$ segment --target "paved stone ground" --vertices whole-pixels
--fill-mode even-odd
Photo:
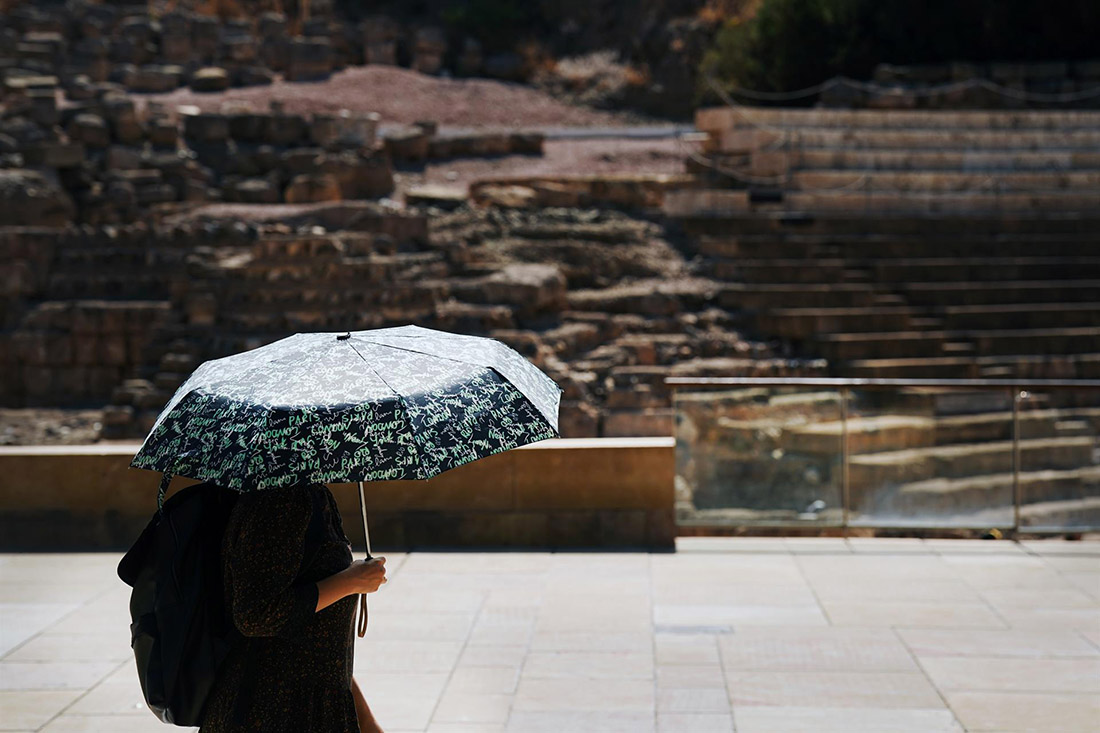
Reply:
[[[417,553],[388,556],[391,580],[372,600],[371,628],[356,649],[356,674],[386,731],[609,733],[738,731],[742,733],[935,733],[940,731],[1095,732],[1100,718],[1100,543],[983,541],[695,538],[682,540],[677,554],[599,553]],[[119,555],[113,554],[0,555],[0,729],[57,733],[165,731],[143,704],[128,646],[127,588],[113,575]]]

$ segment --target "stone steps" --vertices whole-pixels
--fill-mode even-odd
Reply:
[[[1002,506],[1010,515],[1013,502],[1013,476],[1010,471],[962,478],[937,477],[890,486],[866,486],[852,489],[853,504],[863,513],[919,517],[974,512]],[[1074,502],[1087,501],[1096,507],[1100,500],[1100,466],[1082,466],[1070,468],[1020,471],[1018,479],[1022,502],[1027,505],[1069,501]],[[1021,506],[1023,516],[1028,506]],[[1031,506],[1031,515],[1037,507]]]
[[[1015,280],[998,282],[964,282],[898,283],[895,288],[910,304],[946,307],[950,306],[1037,303],[1049,303],[1054,301],[1080,303],[1093,301],[1100,290],[1100,280],[1077,280],[1071,281],[1045,280]]]
[[[1038,150],[1030,151],[1002,150],[894,150],[884,149],[868,150],[803,148],[788,152],[788,166],[793,170],[812,170],[816,169],[860,171],[877,170],[996,172],[1041,171],[1068,171],[1100,168],[1100,150]]]
[[[1100,228],[1100,210],[1095,209],[1056,214],[1013,210],[957,212],[942,211],[931,217],[928,213],[911,211],[869,215],[859,207],[848,210],[821,212],[758,211],[748,212],[731,205],[731,201],[745,199],[745,191],[703,188],[668,192],[664,205],[665,213],[674,218],[686,233],[693,236],[730,237],[821,237],[863,241],[873,232],[871,241],[899,238],[907,241],[943,239],[954,242],[975,238],[1017,239],[1021,237],[1056,238],[1069,236],[1096,239]]]
[[[1053,212],[1092,211],[1100,210],[1100,191],[1031,191],[1024,193],[1009,192],[1001,194],[988,193],[910,192],[882,192],[873,191],[791,192],[783,196],[782,206],[789,211],[821,212],[862,210],[868,212],[922,212],[930,214],[980,212],[994,212],[1000,210],[1046,211]],[[745,209],[751,207],[746,200]]]
[[[814,344],[826,358],[846,361],[866,359],[945,355],[945,345],[956,343],[971,344],[973,349],[960,349],[955,352],[976,355],[1000,355],[1017,353],[1024,347],[1035,352],[1063,354],[1100,352],[1100,327],[1085,326],[1064,328],[905,332],[837,333],[824,334],[814,338]]]
[[[851,486],[865,491],[877,487],[946,478],[960,478],[1012,472],[1012,440],[985,443],[924,447],[850,456],[849,473]],[[1076,436],[1026,439],[1019,441],[1021,466],[1034,470],[1047,469],[1070,470],[1093,465],[1092,456],[1096,439],[1092,436]]]
[[[871,285],[864,283],[838,283],[834,285],[817,283],[797,284],[762,284],[724,283],[716,295],[720,307],[731,309],[767,309],[783,304],[795,307],[869,307],[876,304],[881,293]]]
[[[696,128],[707,131],[723,130],[753,124],[780,127],[834,126],[849,129],[863,130],[869,128],[912,130],[910,129],[993,131],[1046,130],[1056,133],[1070,129],[1100,129],[1100,112],[1084,110],[1053,111],[1049,110],[988,111],[976,110],[958,111],[924,110],[918,111],[851,109],[815,109],[747,106],[734,109],[726,107],[704,108],[696,112]]]
[[[849,452],[854,455],[928,447],[994,442],[1012,440],[1012,415],[1011,410],[959,415],[907,414],[856,415],[848,418]],[[1100,407],[1081,407],[1077,408],[1047,408],[1021,411],[1019,418],[1020,434],[1023,439],[1062,437],[1077,437],[1100,434]],[[802,452],[826,454],[839,452],[843,426],[840,420],[814,422],[807,426],[790,428],[790,449]]]
[[[1100,278],[1100,257],[1020,257],[896,258],[878,260],[834,257],[814,259],[804,258],[753,258],[719,259],[712,264],[712,272],[721,279],[739,279],[752,283],[838,282],[852,277],[849,271],[862,271],[868,281],[885,286],[898,283],[941,281],[977,281]]]
[[[726,154],[760,151],[773,151],[781,154],[791,150],[811,149],[897,151],[968,151],[975,150],[1004,152],[1049,151],[1082,152],[1094,151],[1100,142],[1100,127],[1065,129],[984,130],[980,129],[934,129],[922,127],[888,129],[872,127],[857,129],[816,126],[793,126],[770,129],[731,128],[711,132],[704,146],[706,152]]]
[[[995,329],[1008,323],[1026,329],[1093,326],[1100,327],[1100,303],[1060,303],[951,306],[940,309],[905,306],[892,307],[784,308],[762,310],[756,314],[755,322],[762,332],[794,340],[808,339],[819,333],[921,330],[916,326],[924,325],[930,330],[980,330]]]
[[[1044,257],[1088,257],[1100,252],[1100,234],[1068,235],[1016,235],[954,236],[944,233],[933,237],[867,234],[861,235],[787,234],[751,234],[704,236],[699,239],[698,250],[701,254],[718,257],[757,258],[849,258],[879,261],[889,259],[976,257],[1031,257],[1040,254]]]
[[[764,199],[747,190],[711,189],[677,190],[666,195],[662,210],[669,216],[684,220],[689,231],[716,232],[729,231],[728,222],[724,228],[719,222],[753,218],[757,214],[770,214],[769,221],[781,220],[776,214],[784,214],[789,222],[800,218],[810,226],[834,213],[860,211],[867,217],[907,217],[911,216],[960,218],[972,215],[988,218],[997,212],[1048,212],[1054,214],[1100,211],[1100,191],[1062,190],[994,193],[956,192],[888,191],[862,190],[862,183],[849,187],[845,183],[839,190],[785,191],[771,188]],[[849,173],[847,182],[855,183]]]
[[[839,375],[851,377],[880,378],[932,378],[957,379],[1002,378],[1037,379],[1057,379],[1061,378],[1088,379],[1100,378],[1100,351],[1090,353],[1044,355],[1024,354],[964,357],[952,356],[867,359],[849,361],[836,370]]]
[[[850,186],[859,191],[894,193],[917,192],[924,193],[1001,194],[1064,191],[1068,192],[1095,193],[1100,186],[1100,171],[1030,171],[1024,172],[942,171],[903,170],[899,171],[821,170],[797,170],[790,173],[788,184],[792,188],[815,192],[842,188]]]

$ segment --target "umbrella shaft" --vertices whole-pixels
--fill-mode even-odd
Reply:
[[[366,549],[366,558],[369,559],[372,557],[365,502],[363,481],[358,482],[360,504],[364,533]]]

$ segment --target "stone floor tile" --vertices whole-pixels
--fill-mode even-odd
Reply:
[[[984,600],[975,589],[961,579],[929,580],[914,582],[901,577],[895,578],[877,578],[872,582],[860,583],[848,578],[835,577],[827,580],[815,579],[812,584],[813,591],[820,601],[841,602],[939,602],[947,600],[953,603],[980,603]]]
[[[629,633],[549,630],[537,631],[532,637],[530,647],[533,651],[582,651],[605,652],[643,652],[652,649],[652,634],[633,632]]]
[[[533,651],[527,655],[522,674],[526,678],[590,679],[618,678],[616,679],[653,679],[654,673],[653,652],[555,652]]]
[[[356,642],[354,654],[354,671],[419,673],[432,672],[449,672],[455,665],[462,650],[462,644],[457,642],[415,641],[395,641],[375,639],[368,633],[367,637]]]
[[[0,730],[36,730],[71,704],[82,692],[78,690],[56,690],[44,691],[6,690],[0,692]]]
[[[766,606],[811,606],[817,604],[813,589],[806,583],[774,585],[736,583],[717,584],[704,576],[688,582],[683,579],[671,578],[654,581],[652,599],[654,605],[717,605],[734,606],[749,603]]]
[[[741,604],[737,605],[709,605],[655,604],[653,608],[654,623],[660,626],[691,627],[707,627],[767,625],[792,625],[801,626],[815,624],[825,626],[828,622],[817,603],[812,605],[792,606],[778,606]]]
[[[514,709],[518,711],[552,711],[561,709],[564,704],[569,710],[580,711],[625,712],[645,712],[651,714],[654,709],[654,693],[652,681],[631,679],[549,679],[521,677],[514,701]]]
[[[393,641],[406,640],[439,641],[465,641],[470,634],[476,616],[472,613],[436,613],[396,612],[387,609],[383,614],[374,609],[369,618],[371,635]]]
[[[942,691],[973,690],[981,691],[1062,692],[1100,693],[1100,658],[1027,659],[996,657],[931,657],[922,658],[922,666],[933,683]]]
[[[745,627],[734,634],[719,636],[718,643],[722,661],[727,670],[818,671],[919,671],[910,653],[889,628],[841,628],[837,627],[817,628],[751,628]]]
[[[733,733],[733,722],[732,715],[728,713],[665,712],[659,711],[657,715],[657,733]]]
[[[1058,571],[1064,573],[1076,572],[1100,574],[1100,553],[1067,555],[1049,554],[1041,556],[1044,562]]]
[[[1089,555],[1100,556],[1100,542],[1094,541],[1074,541],[1050,538],[1050,539],[1023,540],[1018,543],[1029,552],[1045,555]]]
[[[430,674],[366,673],[356,672],[355,677],[375,716],[385,730],[422,730],[429,724],[433,711],[441,697],[448,678],[448,674],[438,673]]]
[[[788,551],[783,537],[677,537],[676,542],[676,553],[736,553],[765,552],[784,553]]]
[[[1100,574],[1095,573],[1063,572],[1062,575],[1068,582],[1100,603]]]
[[[527,653],[527,647],[518,645],[482,645],[476,646],[468,645],[463,650],[458,662],[458,667],[483,666],[508,666],[517,669],[522,665]]]
[[[724,690],[726,686],[722,667],[717,664],[689,665],[664,664],[656,667],[656,676],[658,689],[691,688],[720,688]]]
[[[0,661],[0,690],[84,689],[89,689],[117,667],[117,662],[94,661],[88,662],[16,662]]]
[[[104,681],[88,690],[66,713],[83,715],[102,714],[122,715],[129,714],[152,715],[147,706],[135,670],[130,670],[132,679],[123,681],[115,679]]]
[[[1018,733],[1095,733],[1100,715],[1100,696],[1089,694],[1076,695],[1051,693],[1043,694],[992,692],[946,692],[947,703],[971,733],[991,733],[995,731]]]
[[[784,537],[784,543],[788,551],[795,554],[849,554],[853,552],[853,547],[843,537]]]
[[[129,642],[129,634],[120,633],[114,634],[97,633],[74,634],[40,633],[3,657],[5,661],[114,661],[118,662],[132,657],[133,652]]]
[[[720,664],[716,635],[708,634],[696,634],[662,633],[655,634],[655,660],[658,665],[705,665],[716,666]]]
[[[4,580],[0,581],[0,603],[47,603],[57,603],[65,605],[80,604],[90,601],[105,591],[103,583],[73,583],[66,585],[51,583],[37,583],[8,581],[4,575]]]
[[[793,554],[699,554],[679,556],[667,555],[654,555],[652,562],[652,578],[655,583],[685,579],[708,580],[714,584],[761,585],[802,585],[805,581]]]
[[[734,707],[747,705],[824,707],[906,708],[935,709],[943,706],[942,699],[923,674],[903,672],[787,672],[727,670],[727,684]]]
[[[79,606],[74,603],[0,603],[0,656],[4,655],[42,631]]]
[[[924,544],[924,540],[920,538],[893,538],[871,537],[848,537],[847,543],[854,553],[889,554],[930,554],[934,550]]]
[[[513,710],[505,730],[509,733],[655,733],[655,717],[652,711],[638,712],[600,712],[569,710],[540,711]]]
[[[441,698],[432,717],[432,722],[450,722],[504,724],[507,720],[513,696],[506,694],[475,693],[459,691],[448,688]]]
[[[733,710],[737,733],[963,733],[963,729],[948,709],[896,709],[817,707],[738,706]]]
[[[40,733],[164,733],[165,725],[151,714],[143,716],[126,715],[122,716],[110,715],[93,715],[89,716],[71,715],[58,716],[42,729]],[[199,730],[195,728],[174,728],[173,731],[192,732]]]
[[[1067,587],[1054,589],[1025,589],[1007,588],[985,589],[980,592],[986,602],[998,609],[1014,607],[1033,608],[1091,608],[1100,613],[1100,601],[1080,589]]]
[[[482,722],[478,723],[459,723],[442,722],[430,724],[424,733],[504,733],[505,729],[504,725],[498,724],[491,724]],[[401,731],[396,731],[393,733],[401,733]]]
[[[858,603],[822,601],[822,606],[830,622],[837,626],[921,626],[983,628],[1003,628],[1007,625],[988,605],[975,603],[956,604],[948,602],[936,603],[899,602],[893,603],[873,602]]]
[[[519,676],[519,666],[465,666],[461,665],[453,671],[447,690],[465,693],[488,694],[511,694],[515,692]]]
[[[924,540],[925,546],[940,554],[973,553],[1014,554],[1019,555],[1024,554],[1028,551],[1019,543],[1011,540],[991,541],[986,541],[967,539],[929,538]]]
[[[707,713],[728,713],[730,709],[729,697],[726,689],[710,687],[690,688],[685,687],[677,688],[658,687],[656,703],[658,712]]]
[[[998,609],[998,613],[1010,627],[1024,629],[1067,629],[1086,632],[1100,631],[1100,614],[1094,609],[1065,609],[1003,607]]]
[[[1090,642],[1100,651],[1100,630],[1092,630],[1090,631],[1077,631],[1078,634]]]
[[[1092,645],[1079,633],[1066,630],[1026,629],[946,629],[900,627],[895,630],[909,649],[918,656],[993,656],[1038,658],[1043,657],[1100,657],[1100,650]]]

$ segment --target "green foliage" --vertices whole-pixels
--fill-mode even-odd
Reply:
[[[788,91],[808,87],[839,74],[867,79],[878,63],[914,64],[918,63],[1068,60],[1097,57],[1096,33],[1100,27],[1100,1],[1090,0],[764,0],[753,20],[728,23],[718,34],[701,67],[725,84],[764,91]]]

